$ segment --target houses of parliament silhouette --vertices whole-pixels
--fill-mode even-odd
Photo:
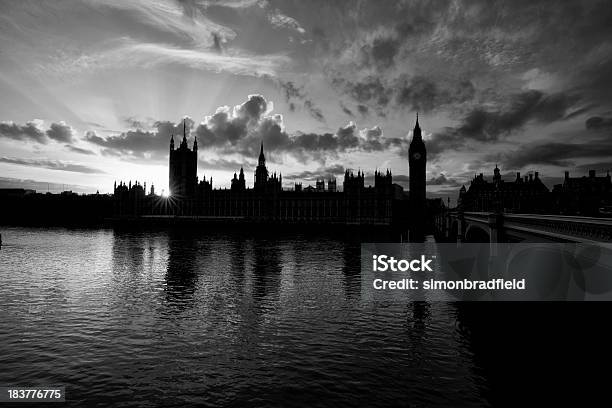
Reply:
[[[426,195],[426,152],[417,115],[409,152],[410,190],[408,195],[400,185],[393,183],[391,170],[374,172],[374,186],[365,186],[365,173],[360,170],[355,174],[352,170],[345,170],[341,192],[337,188],[336,179],[317,179],[315,187],[310,186],[303,188],[301,183],[295,183],[292,190],[282,189],[282,174],[270,173],[267,167],[263,141],[261,145],[252,188],[247,188],[243,167],[233,178],[229,189],[214,189],[212,178],[197,178],[198,145],[195,139],[190,150],[184,123],[182,143],[176,148],[173,134],[171,138],[169,149],[169,198],[163,198],[156,195],[153,185],[147,194],[145,185],[122,182],[114,187],[114,215],[119,218],[142,217],[165,217],[184,218],[195,221],[259,222],[280,223],[386,226],[410,224],[411,239],[421,239],[425,229]]]

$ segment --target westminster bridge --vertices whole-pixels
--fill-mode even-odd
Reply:
[[[471,242],[475,243],[490,242],[612,242],[612,219],[574,216],[478,212],[465,212],[454,210],[445,210],[434,217],[434,230],[436,237],[439,241],[456,242]]]

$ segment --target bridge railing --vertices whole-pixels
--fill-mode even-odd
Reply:
[[[509,232],[513,230],[525,234],[538,236],[546,236],[552,239],[561,240],[592,241],[612,241],[612,218],[604,218],[573,216],[533,214],[504,213],[501,217],[498,227]],[[456,220],[461,219],[465,222],[490,222],[492,213],[484,212],[462,212],[450,210],[442,214],[435,224],[441,228],[448,224],[443,221],[447,219]]]
[[[546,232],[550,234],[558,234],[561,239],[563,236],[577,238],[584,241],[612,241],[612,219],[588,217],[529,214],[504,214],[504,228],[509,229],[521,229],[527,232]]]

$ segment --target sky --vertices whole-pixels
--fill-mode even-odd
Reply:
[[[612,2],[559,0],[500,1],[484,0],[337,1],[247,0],[213,1],[194,0],[108,1],[88,0],[44,1],[0,1],[0,181],[10,184],[68,186],[77,190],[111,192],[114,180],[153,183],[157,191],[167,190],[169,141],[172,134],[181,139],[185,122],[190,146],[197,137],[199,150],[198,177],[212,177],[215,188],[229,187],[231,176],[243,166],[251,186],[260,143],[263,139],[269,171],[281,173],[287,189],[297,182],[312,185],[317,177],[338,177],[340,182],[346,168],[365,171],[367,184],[376,169],[391,169],[395,182],[408,186],[407,152],[417,111],[428,151],[427,188],[430,196],[456,195],[459,187],[481,171],[489,177],[497,164],[506,178],[514,179],[514,173],[539,171],[548,187],[561,181],[565,169],[578,177],[593,168],[602,174],[612,166]]]

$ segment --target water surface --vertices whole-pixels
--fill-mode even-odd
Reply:
[[[453,304],[438,302],[400,302],[364,296],[360,276],[359,239],[293,234],[279,237],[216,232],[83,230],[6,228],[2,231],[4,243],[0,253],[0,385],[66,385],[67,399],[74,405],[100,406],[119,401],[124,406],[182,406],[189,404],[252,406],[353,406],[357,405],[484,406],[487,382],[481,375]]]

